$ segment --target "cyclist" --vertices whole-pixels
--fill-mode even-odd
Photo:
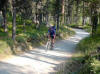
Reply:
[[[51,25],[48,30],[48,34],[49,38],[53,44],[52,43],[52,48],[55,42],[56,32],[56,26],[55,25],[53,26]]]

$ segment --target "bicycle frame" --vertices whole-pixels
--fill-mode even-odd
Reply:
[[[53,46],[52,48],[53,45],[51,44],[53,44],[51,40],[49,38],[46,45],[46,49],[48,50],[52,50]]]

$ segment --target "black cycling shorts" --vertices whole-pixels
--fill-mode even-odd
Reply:
[[[54,39],[54,36],[49,36],[53,39]]]

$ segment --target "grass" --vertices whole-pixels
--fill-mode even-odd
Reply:
[[[21,18],[22,17],[17,15],[16,20],[16,39],[15,43],[13,42],[11,38],[12,38],[12,17],[10,13],[7,13],[7,18],[8,18],[7,22],[8,32],[6,33],[4,33],[4,29],[2,28],[0,28],[0,55],[1,53],[6,54],[6,52],[9,53],[8,50],[12,50],[10,52],[12,51],[13,53],[15,50],[15,53],[17,49],[23,52],[24,48],[25,50],[29,50],[30,45],[32,47],[39,46],[47,41],[47,37],[46,37],[48,30],[48,28],[46,26],[45,22],[44,22],[41,24],[39,29],[36,29],[36,24],[34,24],[33,25],[32,20],[26,20],[25,22],[26,24],[24,28],[23,22],[24,23]],[[63,39],[63,37],[68,37],[74,34],[75,34],[74,31],[69,28],[65,26],[61,26],[59,30],[60,35],[61,36],[56,38],[59,39]],[[13,49],[14,48],[16,49]]]
[[[77,49],[87,54],[91,52],[91,51],[95,51],[97,48],[98,47],[100,46],[100,39],[99,35],[95,35],[94,37],[90,36],[80,41],[80,42],[77,47]]]
[[[47,38],[46,37],[47,31],[48,33],[48,29],[43,23],[40,27],[40,29],[36,29],[36,24],[31,24],[32,22],[28,20],[27,22],[26,20],[25,32],[24,29],[24,25],[23,27],[21,20],[18,24],[17,22],[16,28],[17,26],[16,33],[16,38],[15,47],[16,49],[14,50],[11,48],[13,48],[13,44],[14,44],[11,38],[12,32],[12,25],[10,21],[10,20],[9,18],[8,25],[9,23],[8,28],[8,33],[4,33],[3,31],[5,30],[1,29],[0,30],[0,44],[4,46],[0,46],[1,50],[0,48],[0,54],[3,53],[5,54],[5,51],[8,52],[8,47],[10,51],[11,50],[10,52],[13,51],[11,52],[15,51],[16,53],[17,48],[19,52],[19,50],[23,52],[24,48],[25,50],[29,50],[29,47],[32,46],[33,47],[38,46],[46,42]],[[61,39],[66,36],[70,36],[74,34],[75,34],[74,31],[69,28],[65,26],[64,27],[60,27],[60,32],[59,30],[60,34],[63,34],[63,36],[61,36]],[[20,48],[22,49],[19,49]]]
[[[94,57],[89,56],[89,54],[97,50],[97,47],[100,47],[100,35],[95,35],[97,36],[91,37],[91,36],[84,39],[77,45],[77,49],[78,53],[77,53],[72,57],[71,62],[67,63],[65,67],[64,71],[60,72],[58,72],[58,74],[62,74],[66,73],[71,74],[100,74],[100,60],[98,60],[98,56],[100,56],[100,55],[92,56]],[[72,65],[69,65],[70,64]]]
[[[0,38],[0,54],[7,54],[11,53],[11,50],[10,50],[12,46],[13,43],[11,39],[10,39],[5,38],[1,40]]]
[[[75,34],[75,32],[70,28],[66,26],[62,27],[61,26],[59,31],[62,39],[63,38],[66,37],[64,38],[71,36]]]
[[[0,32],[0,37],[7,37],[8,35],[8,34],[4,32]]]
[[[95,36],[91,36],[90,34],[90,36],[85,38],[79,42],[76,48],[77,53],[74,55],[69,63],[67,63],[64,70],[57,73],[58,74],[65,74],[63,73],[67,74],[65,73],[70,74],[100,74],[100,61],[99,57],[100,59],[100,54],[95,54],[97,55],[90,56],[91,53],[97,51],[97,47],[100,47],[100,25],[99,25],[96,33]],[[86,29],[90,29],[90,27],[86,27],[88,26],[84,27]],[[90,33],[90,30],[89,31]]]
[[[90,36],[80,41],[81,42],[77,45],[77,49],[85,53],[88,53],[97,49],[98,46],[99,48],[100,44],[100,27],[99,25],[96,33],[94,36],[90,35]]]
[[[75,24],[72,24],[68,25],[69,27],[82,29],[86,30],[86,31],[91,33],[91,30],[92,26],[88,24],[83,25],[85,26],[81,25]]]
[[[74,24],[68,24],[69,27],[76,28],[78,28],[82,25]]]
[[[84,65],[83,66],[78,72],[77,70],[77,74],[100,74],[100,59],[99,61],[100,54],[95,54],[97,55],[90,56],[91,53],[97,51],[97,47],[100,47],[100,25],[99,25],[96,33],[95,36],[91,36],[91,35],[88,37],[80,41],[80,42],[77,46],[77,50],[80,51],[81,51],[81,53],[85,56],[80,58],[83,59],[84,61],[84,63],[80,62]],[[78,60],[81,61],[80,59]]]
[[[3,53],[6,48],[7,47],[8,47],[7,43],[4,41],[0,40],[0,53]]]

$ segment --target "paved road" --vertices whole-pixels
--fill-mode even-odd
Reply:
[[[55,44],[55,46],[54,50],[50,51],[47,51],[46,53],[45,48],[46,47],[42,46],[40,47],[28,52],[21,55],[17,55],[12,57],[8,59],[2,60],[0,63],[0,74],[53,74],[56,70],[60,68],[59,65],[64,63],[69,58],[74,54],[76,45],[80,40],[89,35],[88,33],[82,30],[77,29],[73,29],[76,31],[76,35],[68,39],[64,40],[57,41]]]

